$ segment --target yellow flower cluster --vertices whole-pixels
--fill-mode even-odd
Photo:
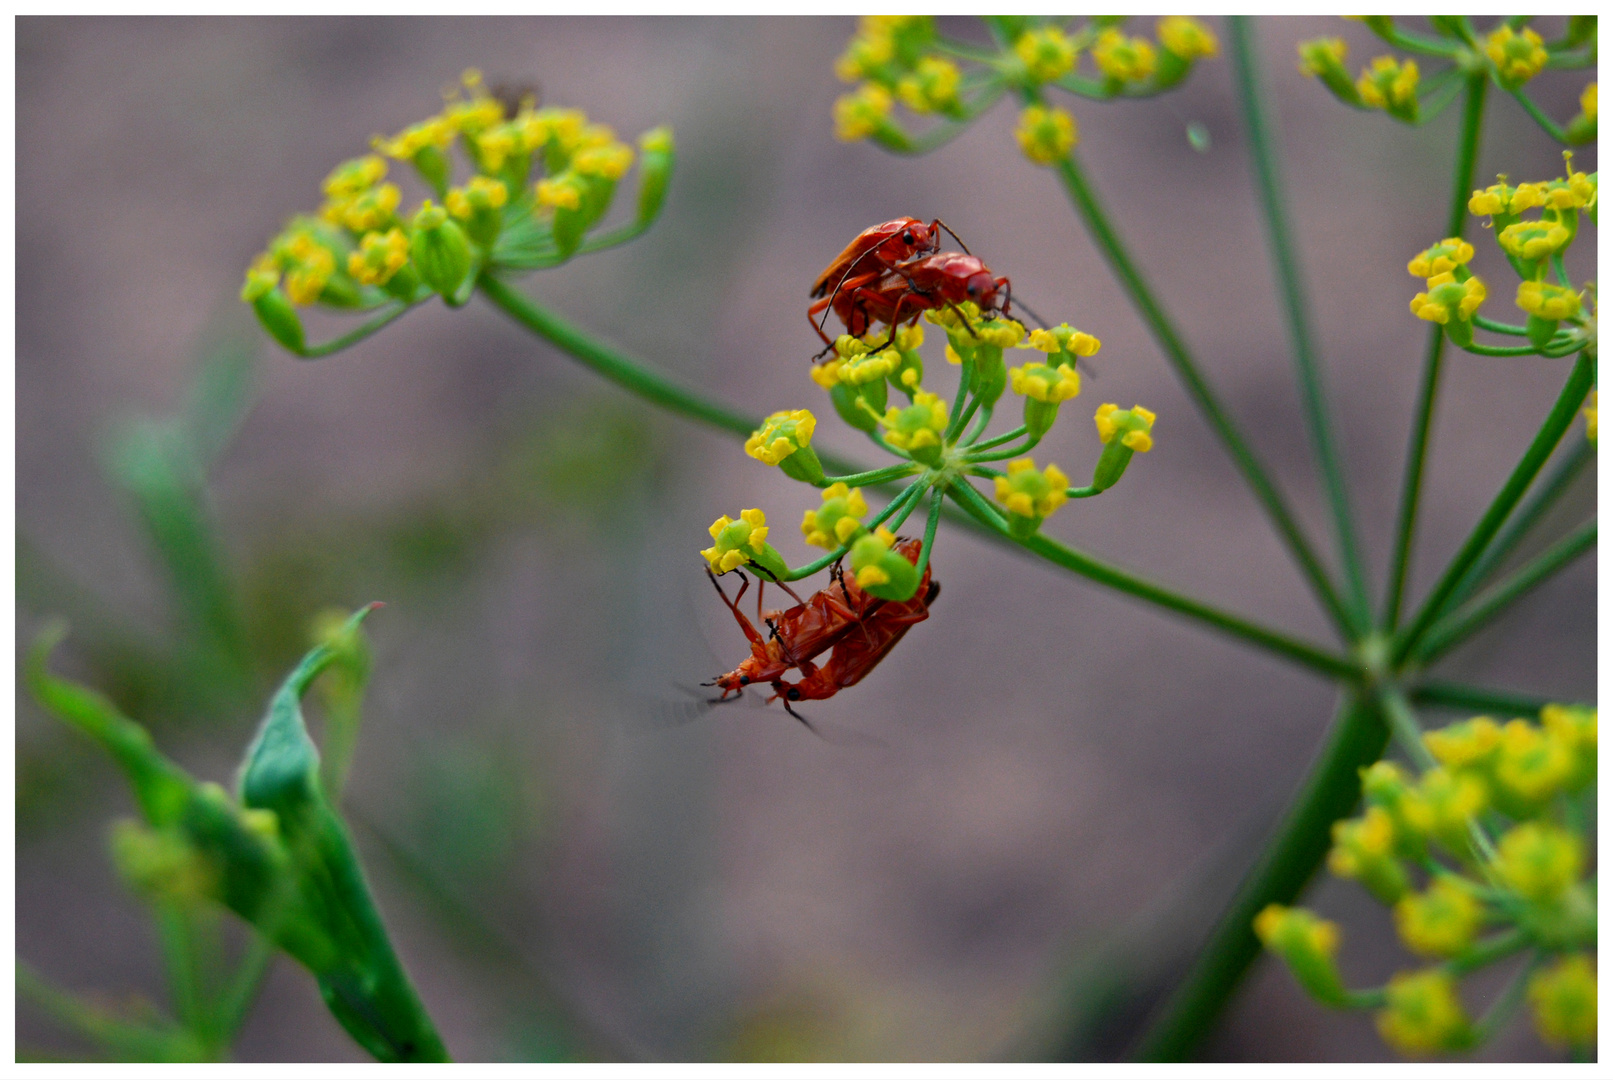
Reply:
[[[962,77],[954,62],[932,50],[935,37],[933,22],[928,16],[862,16],[858,31],[834,65],[837,76],[846,83],[860,83],[853,91],[838,98],[834,105],[835,135],[843,141],[856,141],[880,134],[901,138],[901,133],[889,116],[897,99],[914,112],[957,115],[962,108],[958,93]]]
[[[1394,762],[1382,761],[1362,771],[1363,814],[1335,824],[1328,864],[1333,874],[1358,880],[1393,909],[1394,924],[1405,947],[1415,955],[1464,964],[1485,928],[1510,923],[1540,947],[1559,952],[1586,947],[1595,941],[1594,890],[1585,882],[1587,842],[1562,822],[1562,806],[1581,795],[1596,777],[1596,710],[1551,704],[1542,710],[1538,723],[1518,718],[1502,724],[1482,715],[1425,734],[1423,742],[1437,764],[1414,778]],[[1396,974],[1387,985],[1377,1027],[1385,1040],[1410,1055],[1466,1049],[1475,1035],[1457,991],[1454,967],[1439,966]],[[1255,931],[1266,947],[1282,956],[1311,994],[1330,1004],[1347,1004],[1333,961],[1338,929],[1309,912],[1272,905],[1255,921]],[[1583,956],[1571,956],[1533,977],[1528,987],[1538,1029],[1548,1041],[1579,1046],[1594,1038],[1595,975]],[[1497,814],[1511,821],[1492,844],[1484,835],[1481,817],[1493,824]],[[1417,866],[1428,874],[1421,891],[1411,881]]]
[[[617,140],[610,127],[592,123],[579,109],[538,109],[530,96],[511,109],[485,89],[479,71],[466,71],[437,114],[370,142],[375,152],[341,163],[324,179],[318,218],[295,218],[251,264],[242,294],[268,322],[274,306],[271,295],[283,285],[285,299],[298,306],[319,303],[346,308],[373,308],[390,300],[417,301],[435,291],[452,297],[481,261],[490,258],[496,240],[513,216],[533,230],[533,206],[555,213],[551,244],[567,257],[588,229],[608,210],[614,185],[634,163],[635,150]],[[429,198],[414,212],[402,212],[403,191],[388,178],[388,159],[409,163],[447,213],[443,218]],[[473,172],[464,183],[454,187],[452,149],[459,145]],[[670,156],[670,134],[662,130],[646,134],[643,145]]]

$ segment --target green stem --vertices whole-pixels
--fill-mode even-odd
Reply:
[[[1451,597],[1451,605],[1461,604],[1498,569],[1519,544],[1571,486],[1586,466],[1595,459],[1595,451],[1588,440],[1579,440],[1532,496],[1527,504],[1511,518],[1506,529],[1467,574]]]
[[[240,961],[219,1005],[220,1027],[230,1041],[244,1023],[278,949],[266,935],[253,931]]]
[[[1195,403],[1221,441],[1275,526],[1311,587],[1326,608],[1339,632],[1347,639],[1353,636],[1353,622],[1284,498],[1201,372],[1176,330],[1110,224],[1107,215],[1072,153],[1058,163],[1058,175],[1087,229]]]
[[[318,359],[342,350],[372,335],[409,310],[415,305],[401,304],[347,333],[329,341],[293,351],[295,355],[302,359]]]
[[[492,303],[518,322],[600,375],[639,396],[672,412],[736,434],[747,436],[760,426],[761,419],[715,403],[644,364],[596,340],[565,320],[544,308],[490,273],[483,273],[477,287]]]
[[[971,451],[981,451],[988,450],[1012,441],[1026,434],[1028,429],[1023,425],[1013,430],[985,441],[973,444],[967,448]]]
[[[960,369],[960,377],[958,393],[950,409],[948,422],[943,434],[943,442],[950,443],[954,442],[962,425],[963,411],[969,397],[968,388],[973,380],[974,360],[972,358],[963,360]]]
[[[822,486],[828,486],[837,483],[844,483],[851,487],[866,485],[875,485],[893,481],[920,471],[921,466],[909,461],[868,471],[841,476],[827,475]]]
[[[972,429],[962,440],[964,445],[972,445],[984,432],[989,425],[994,411],[992,405],[985,405],[977,416]]]
[[[1579,408],[1594,383],[1595,364],[1583,353],[1577,360],[1560,396],[1519,463],[1419,611],[1412,623],[1396,636],[1391,662],[1397,666],[1405,662],[1435,620],[1444,614],[1451,595],[1495,535],[1576,416]]]
[[[1526,336],[1528,332],[1526,327],[1498,322],[1476,314],[1472,320],[1475,327],[1494,333],[1515,336]]]
[[[1445,340],[1442,326],[1431,326],[1423,367],[1416,413],[1404,470],[1393,553],[1391,557],[1387,592],[1381,624],[1391,631],[1399,625],[1415,535],[1429,436],[1437,397]],[[1475,170],[1488,82],[1482,75],[1468,79],[1445,236],[1460,237],[1467,219],[1466,206]]]
[[[1075,499],[1090,497],[1101,494],[1104,489],[1100,489],[1092,486],[1078,488],[1069,486],[1066,490],[1066,498]]]
[[[1540,348],[1533,345],[1515,346],[1488,346],[1475,341],[1461,347],[1464,351],[1474,355],[1493,357],[1513,357],[1545,355]]]
[[[1511,604],[1545,581],[1590,549],[1596,542],[1597,525],[1593,520],[1556,543],[1495,587],[1478,598],[1467,608],[1454,612],[1437,623],[1430,629],[1416,653],[1418,664],[1430,664],[1497,617]]]
[[[973,464],[1003,460],[1024,454],[1035,446],[1036,442],[1028,441],[1019,446],[982,453],[972,452],[964,459]]]
[[[1425,771],[1437,767],[1438,762],[1426,745],[1423,738],[1424,731],[1404,693],[1395,686],[1381,686],[1378,691],[1380,709],[1396,742],[1420,771]]]
[[[955,429],[949,422],[949,431],[952,438],[956,439],[981,407],[983,403],[979,397],[972,397],[964,411],[957,421]]]
[[[1541,128],[1556,141],[1567,144],[1568,140],[1565,131],[1540,109],[1521,89],[1512,88],[1507,91],[1524,109]]]
[[[1550,260],[1552,267],[1560,285],[1564,287],[1571,287],[1571,283],[1565,267],[1562,255],[1558,252],[1551,255]]]
[[[1362,570],[1353,512],[1332,424],[1324,378],[1316,352],[1309,304],[1263,101],[1256,56],[1258,47],[1249,18],[1237,15],[1229,20],[1229,36],[1234,76],[1273,267],[1287,327],[1308,431],[1330,504],[1346,592],[1358,631],[1370,624],[1366,586]]]
[[[1015,540],[1030,552],[1093,581],[1183,615],[1293,661],[1329,678],[1352,679],[1359,676],[1359,670],[1349,661],[1310,644],[1226,612],[1054,541],[1038,532],[1025,540]],[[1011,540],[1004,517],[971,486],[961,481],[950,486],[949,493],[980,521]]]
[[[1529,978],[1538,966],[1540,959],[1538,954],[1521,966],[1509,981],[1503,991],[1474,1027],[1471,1038],[1471,1045],[1477,1047],[1489,1041],[1512,1018],[1523,999]]]
[[[1515,928],[1480,942],[1464,953],[1448,961],[1442,966],[1453,975],[1460,976],[1489,965],[1523,950],[1530,944],[1530,936],[1523,931]]]
[[[1411,688],[1408,697],[1415,705],[1443,707],[1482,713],[1497,713],[1509,716],[1535,716],[1551,700],[1530,695],[1439,680],[1426,680]]]
[[[929,563],[935,536],[937,531],[944,502],[943,493],[939,487],[931,488],[931,505],[922,542],[920,556],[916,566],[921,579]]]
[[[174,1000],[175,1014],[180,1023],[190,1031],[200,1044],[212,1050],[220,1049],[210,1001],[204,988],[202,950],[197,919],[208,916],[174,901],[160,901],[155,906],[154,913],[161,941],[165,969]]]
[[[1329,850],[1331,824],[1351,812],[1360,794],[1359,770],[1379,759],[1388,740],[1388,728],[1369,698],[1346,697],[1323,748],[1255,866],[1249,872],[1206,945],[1146,1035],[1137,1056],[1146,1061],[1184,1061],[1217,1020],[1246,970],[1261,950],[1252,928],[1253,918],[1270,903],[1292,903]]]

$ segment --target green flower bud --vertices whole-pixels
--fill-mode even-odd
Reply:
[[[893,602],[904,602],[912,598],[922,577],[915,564],[911,563],[898,551],[893,548],[896,536],[882,526],[873,533],[863,535],[854,542],[850,550],[851,565],[857,585],[870,595]]]
[[[1344,65],[1347,52],[1346,42],[1338,38],[1323,38],[1302,42],[1298,47],[1300,59],[1299,68],[1302,73],[1317,77],[1340,100],[1355,107],[1362,104],[1357,88]]]
[[[473,269],[473,259],[469,241],[463,229],[449,217],[445,210],[427,200],[413,219],[410,246],[413,264],[426,284],[452,304],[469,280]]]
[[[1396,857],[1393,819],[1383,807],[1369,806],[1362,817],[1337,821],[1332,827],[1333,847],[1328,856],[1328,869],[1338,877],[1357,879],[1385,904],[1394,904],[1409,890],[1410,883],[1404,868]]]
[[[1347,996],[1336,965],[1335,957],[1341,941],[1339,927],[1303,908],[1292,908],[1273,903],[1261,911],[1253,921],[1253,928],[1264,947],[1281,957],[1302,987],[1314,997],[1325,1004],[1342,1005]]]
[[[645,133],[639,138],[640,160],[640,182],[638,206],[638,223],[646,225],[658,217],[664,204],[676,158],[672,128],[663,125]]]
[[[258,320],[268,334],[289,351],[300,355],[306,348],[305,333],[295,309],[278,287],[260,293],[250,300]]]

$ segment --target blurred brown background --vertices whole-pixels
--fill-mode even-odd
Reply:
[[[1039,451],[1078,478],[1097,456],[1089,414],[1103,400],[1155,409],[1157,446],[1111,494],[1060,512],[1048,532],[1209,600],[1323,642],[1330,634],[1264,519],[1088,242],[1052,176],[1019,158],[1006,100],[943,151],[912,160],[831,139],[832,63],[854,29],[850,19],[20,20],[17,24],[17,515],[27,561],[17,632],[26,643],[46,610],[86,610],[160,643],[173,621],[160,572],[103,460],[120,423],[177,411],[204,342],[247,333],[260,351],[255,406],[207,478],[213,511],[264,679],[292,663],[319,608],[389,601],[369,623],[378,660],[348,799],[362,853],[404,961],[457,1058],[506,1059],[553,1053],[557,1015],[593,1031],[594,1052],[661,1058],[772,1056],[946,1059],[1006,1055],[1075,965],[1127,923],[1167,955],[1175,941],[1145,921],[1160,904],[1207,919],[1220,897],[1215,865],[1235,865],[1299,779],[1334,707],[1332,687],[1266,657],[958,532],[944,530],[933,563],[945,590],[933,613],[870,678],[809,714],[888,743],[865,751],[822,743],[774,708],[695,713],[684,690],[743,656],[741,636],[704,581],[696,554],[715,515],[764,507],[789,558],[801,558],[794,523],[815,497],[715,434],[646,411],[477,301],[458,312],[433,304],[340,356],[300,363],[262,340],[234,300],[244,266],[289,213],[313,209],[330,167],[437,107],[439,90],[472,65],[496,81],[541,82],[545,104],[577,106],[629,138],[661,122],[676,129],[680,160],[664,218],[643,240],[529,279],[532,294],[597,334],[750,411],[823,405],[805,370],[815,343],[802,315],[811,278],[860,228],[899,214],[942,217],[1039,312],[1098,334],[1097,375]],[[1420,131],[1343,107],[1295,69],[1297,40],[1340,33],[1356,66],[1382,51],[1361,27],[1331,20],[1260,22],[1297,229],[1374,582],[1381,582],[1426,328],[1409,314],[1409,256],[1442,236],[1457,108]],[[1326,537],[1224,58],[1202,63],[1184,90],[1145,102],[1074,105],[1086,165],[1140,262],[1322,545]],[[17,953],[58,984],[112,998],[163,994],[150,921],[109,869],[104,830],[132,804],[109,762],[19,700]],[[1556,394],[1568,363],[1450,356],[1435,432],[1413,595],[1427,588],[1512,465]],[[1451,677],[1594,700],[1595,565],[1582,560],[1447,662]],[[1227,1060],[1385,1058],[1368,1017],[1325,1012],[1263,959],[1206,1054]],[[304,972],[282,958],[237,1050],[243,1059],[358,1059]],[[226,781],[255,721],[256,705],[145,713],[162,746],[204,777]],[[1346,926],[1345,975],[1365,983],[1404,965],[1385,911],[1356,886],[1323,880],[1308,900]],[[1560,154],[1511,101],[1492,93],[1478,176],[1559,176]],[[1559,120],[1573,114],[1584,73],[1543,76],[1535,96]],[[80,615],[58,667],[95,680],[94,626]],[[871,461],[869,447],[825,412],[820,444]],[[1481,1056],[1544,1054],[1518,1023]],[[20,1043],[62,1046],[57,1030],[20,1008]],[[1578,278],[1594,275],[1595,232],[1585,229],[1570,261]],[[1566,527],[1595,505],[1584,480],[1553,520]],[[1480,242],[1479,273],[1507,280],[1498,252]],[[1188,146],[1187,122],[1209,128],[1208,153]],[[952,373],[934,356],[930,379],[949,397]],[[1489,305],[1505,319],[1512,286],[1497,285]]]

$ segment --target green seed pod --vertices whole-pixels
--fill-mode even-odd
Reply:
[[[473,261],[470,243],[462,228],[447,216],[447,212],[427,201],[414,219],[411,237],[411,255],[413,263],[426,284],[446,299],[454,299],[470,276]]]
[[[441,198],[447,190],[451,177],[452,165],[448,156],[436,145],[427,145],[420,148],[411,159],[411,163],[424,182]]]
[[[861,409],[862,395],[858,389],[844,384],[837,384],[828,391],[831,402],[840,418],[849,425],[865,432],[871,432],[877,429],[879,422],[879,412]]]

